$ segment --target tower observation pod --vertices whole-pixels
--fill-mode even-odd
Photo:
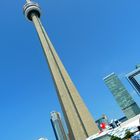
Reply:
[[[78,92],[72,81],[65,68],[60,59],[51,42],[40,20],[41,12],[40,8],[38,4],[29,0],[26,0],[26,4],[25,4],[23,9],[25,15],[28,20],[33,22],[37,32],[39,38],[46,58],[49,66],[50,71],[54,81],[57,93],[58,98],[61,106],[66,123],[69,133],[69,139],[72,140],[84,140],[88,137],[99,132],[99,130],[91,115],[83,101]]]
[[[39,18],[40,18],[41,12],[40,8],[38,4],[29,0],[27,0],[27,2],[24,6],[24,12],[25,16],[28,20],[32,21],[32,16],[34,15],[38,17]]]

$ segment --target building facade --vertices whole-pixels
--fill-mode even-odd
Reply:
[[[96,123],[98,127],[100,130],[101,131],[102,131],[108,127],[109,127],[109,123],[108,119],[106,115],[102,115],[102,117],[97,120],[96,119]]]
[[[56,139],[57,140],[67,140],[67,136],[65,132],[61,118],[60,113],[53,111],[55,112],[51,112],[51,122],[54,132]]]
[[[115,73],[113,73],[104,78],[104,81],[106,85],[109,89],[113,95],[120,107],[123,112],[128,119],[129,119],[139,114],[140,113],[140,109],[136,103],[130,95],[118,77]]]

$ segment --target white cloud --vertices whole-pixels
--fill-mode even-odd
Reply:
[[[40,138],[37,140],[49,140],[46,138]]]

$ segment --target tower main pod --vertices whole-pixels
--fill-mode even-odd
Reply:
[[[24,6],[24,13],[28,20],[32,21],[33,22],[39,37],[43,50],[45,55],[54,81],[58,96],[67,126],[69,133],[70,140],[84,140],[88,137],[94,134],[99,132],[99,130],[94,121],[92,117],[84,103],[79,94],[68,74],[63,65],[52,44],[46,32],[41,23],[40,18],[41,13],[40,8],[38,4],[30,1],[31,0],[27,0],[27,2]]]

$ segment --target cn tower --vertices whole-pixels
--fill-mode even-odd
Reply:
[[[40,20],[41,12],[40,8],[38,4],[29,0],[26,0],[26,4],[24,6],[24,13],[26,17],[29,21],[32,21],[35,27],[39,37],[43,50],[49,66],[50,72],[51,72],[56,89],[59,100],[63,113],[66,123],[69,132],[69,136],[70,140],[84,140],[88,137],[94,134],[99,132],[99,130],[97,126],[83,101],[78,92],[71,79],[61,61],[50,40]]]

